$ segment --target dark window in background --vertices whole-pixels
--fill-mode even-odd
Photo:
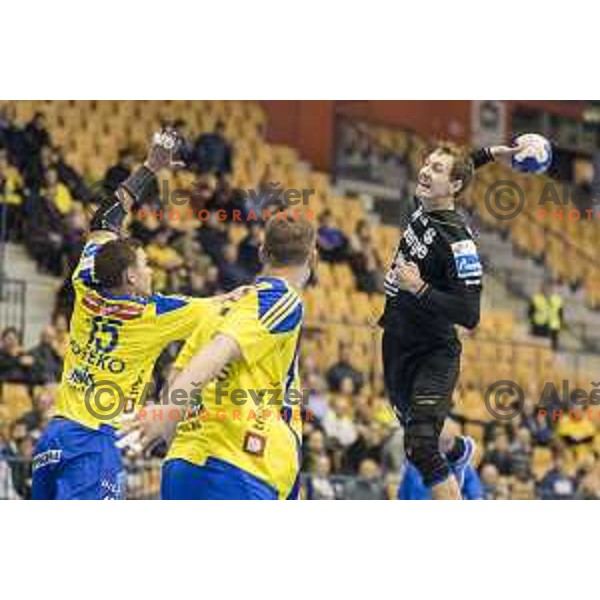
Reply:
[[[534,132],[541,132],[544,128],[544,115],[542,111],[538,110],[519,106],[515,108],[512,114],[512,127],[513,137],[523,133]]]

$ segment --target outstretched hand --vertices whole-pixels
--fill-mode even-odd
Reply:
[[[116,446],[133,455],[142,455],[162,439],[169,445],[172,440],[178,420],[171,415],[167,407],[160,405],[149,405],[136,412],[123,414],[120,419],[119,439]],[[174,412],[178,411],[170,407]]]
[[[494,160],[508,161],[516,154],[524,149],[524,143],[520,143],[513,146],[498,145],[500,146],[493,146],[489,148]]]
[[[156,173],[164,168],[180,168],[186,165],[177,154],[181,148],[183,141],[179,133],[173,128],[167,126],[154,134],[145,164],[150,169]]]

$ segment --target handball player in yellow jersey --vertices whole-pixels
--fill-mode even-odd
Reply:
[[[39,440],[33,459],[33,499],[121,499],[124,493],[121,451],[117,446],[116,430],[125,405],[138,403],[151,376],[155,362],[164,348],[171,342],[188,338],[199,324],[212,313],[208,308],[218,303],[217,299],[201,299],[153,294],[151,288],[151,273],[144,251],[135,241],[121,237],[123,224],[129,212],[142,204],[156,185],[156,175],[160,169],[174,166],[180,140],[174,131],[165,129],[155,135],[146,162],[121,184],[114,195],[102,201],[90,224],[90,234],[72,278],[76,296],[75,305],[70,325],[70,339],[54,417]],[[240,292],[219,298],[239,297]]]
[[[179,402],[155,407],[146,407],[139,412],[136,420],[129,420],[124,435],[130,437],[138,436],[139,445],[144,448],[161,436],[171,445],[163,468],[161,490],[163,499],[291,499],[297,496],[300,461],[302,393],[299,389],[298,366],[298,348],[303,316],[303,305],[299,294],[308,282],[315,266],[317,256],[314,226],[306,220],[284,220],[273,216],[265,227],[265,240],[261,251],[264,271],[247,294],[225,307],[213,306],[213,317],[202,322],[177,358],[175,374],[170,379],[169,397]]]

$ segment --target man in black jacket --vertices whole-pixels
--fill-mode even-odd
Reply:
[[[452,394],[459,374],[461,346],[455,331],[455,324],[471,329],[478,324],[480,316],[480,298],[482,286],[482,267],[472,234],[455,210],[455,200],[467,186],[475,169],[497,158],[513,155],[519,148],[497,147],[483,149],[469,155],[450,145],[439,147],[427,157],[418,175],[415,195],[417,207],[410,217],[385,280],[386,306],[379,324],[384,328],[383,343],[384,377],[390,399],[405,429],[405,443],[407,455],[418,470],[435,499],[460,499],[460,479],[474,452],[474,442],[470,438],[458,437],[449,452],[442,454],[439,448],[439,438],[444,422],[450,411]]]

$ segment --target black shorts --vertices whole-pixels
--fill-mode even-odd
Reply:
[[[441,426],[450,413],[453,392],[457,382],[460,370],[461,343],[457,340],[450,340],[447,345],[440,344],[430,348],[423,348],[411,350],[407,349],[405,341],[384,330],[383,341],[383,360],[385,384],[389,398],[402,424],[406,425],[407,420],[413,416],[416,408],[419,412],[419,419],[426,417],[436,421]]]

